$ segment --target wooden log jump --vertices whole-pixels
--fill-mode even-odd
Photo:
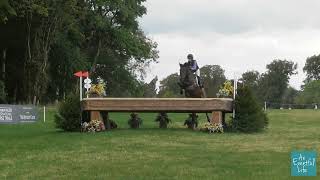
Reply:
[[[221,123],[224,117],[224,113],[232,112],[233,108],[233,100],[228,98],[84,98],[81,103],[81,107],[83,111],[90,111],[91,115],[90,119],[101,119],[100,111],[111,112],[163,112],[186,113],[212,113],[212,122],[217,123]]]

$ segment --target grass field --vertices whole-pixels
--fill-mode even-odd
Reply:
[[[53,118],[54,108],[48,112],[46,124],[40,121],[34,124],[0,125],[0,179],[269,179],[305,179],[290,176],[290,151],[295,150],[315,150],[320,153],[320,111],[308,110],[275,110],[268,113],[270,120],[269,129],[263,133],[251,134],[242,134],[230,133],[209,135],[205,133],[191,131],[182,126],[186,114],[169,114],[173,122],[168,130],[157,129],[157,125],[154,121],[155,114],[140,114],[144,121],[142,129],[134,130],[129,129],[127,124],[128,114],[111,114],[111,118],[119,124],[120,128],[113,131],[93,134],[81,133],[65,133],[54,128]],[[201,115],[201,121],[205,123],[205,118]],[[311,177],[310,179],[317,179],[317,177]]]

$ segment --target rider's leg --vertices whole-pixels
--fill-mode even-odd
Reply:
[[[197,76],[198,83],[199,87],[203,87],[201,80],[199,76]]]
[[[203,87],[200,76],[200,70],[199,69],[196,71],[197,79],[198,82],[197,82],[200,88],[201,87],[202,88]]]

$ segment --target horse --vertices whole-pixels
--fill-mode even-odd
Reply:
[[[197,76],[194,74],[190,68],[188,63],[183,63],[185,64],[179,64],[180,66],[180,82],[177,84],[180,86],[182,95],[184,91],[185,97],[190,98],[206,98],[206,94],[204,88],[201,88],[198,84]],[[210,119],[207,112],[206,115],[208,122],[210,122]]]
[[[203,89],[199,87],[198,83],[197,82],[197,78],[195,74],[193,73],[189,67],[188,63],[183,63],[185,64],[180,64],[180,82],[178,83],[181,89],[182,95],[184,90],[184,92],[186,97],[191,98],[205,98],[205,93]]]

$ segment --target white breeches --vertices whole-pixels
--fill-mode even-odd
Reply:
[[[199,69],[195,72],[196,74],[196,75],[200,77],[200,69]]]

